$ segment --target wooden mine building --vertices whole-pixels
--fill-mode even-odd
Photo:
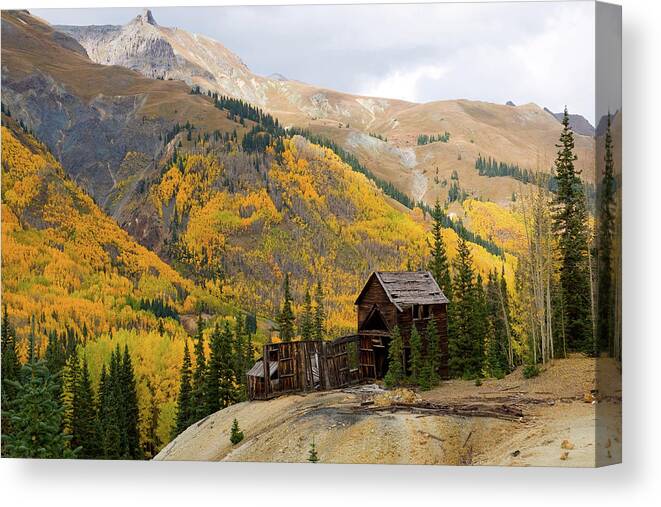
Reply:
[[[438,335],[439,373],[442,378],[448,378],[447,304],[448,300],[429,271],[412,272],[373,272],[355,301],[357,309],[357,333],[329,341],[318,340],[271,343],[264,345],[262,358],[247,372],[250,399],[267,399],[285,393],[340,388],[357,382],[381,379],[386,375],[388,364],[388,351],[394,326],[399,328],[404,346],[404,353],[408,363],[411,330],[415,325],[423,339],[423,347],[427,347],[426,330],[430,320],[435,320]]]

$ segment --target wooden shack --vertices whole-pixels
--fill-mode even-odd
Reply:
[[[401,334],[406,358],[408,359],[410,349],[409,344],[412,327],[416,326],[423,340],[423,347],[427,347],[426,340],[426,330],[431,319],[435,320],[439,342],[439,375],[443,378],[447,378],[449,373],[448,368],[447,299],[430,272],[425,271],[415,272],[374,272],[369,278],[355,302],[357,309],[357,333],[360,337],[360,357],[361,369],[368,378],[383,378],[387,370],[388,350],[392,331],[397,326]]]
[[[266,343],[263,348],[263,355],[247,373],[248,379],[248,389],[250,399],[267,399],[277,395],[293,392],[308,391],[323,388],[322,379],[324,372],[324,365],[323,356],[324,342],[316,340]]]
[[[264,344],[262,358],[247,372],[249,399],[267,399],[285,393],[333,389],[347,386],[358,382],[382,379],[386,375],[388,364],[388,352],[393,330],[397,325],[402,337],[405,357],[409,358],[409,344],[412,327],[416,326],[423,340],[423,347],[427,347],[426,330],[430,320],[435,320],[438,333],[439,367],[439,374],[445,379],[448,375],[447,310],[448,301],[429,271],[414,272],[376,272],[371,275],[355,302],[357,311],[357,333],[328,341],[313,340],[273,343]]]

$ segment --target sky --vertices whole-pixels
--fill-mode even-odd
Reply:
[[[595,57],[594,2],[538,2],[431,4],[267,6],[211,7],[151,7],[154,18],[160,25],[180,28],[216,39],[238,55],[254,73],[267,76],[276,72],[289,78],[349,93],[422,102],[461,98],[501,103],[511,101],[518,105],[532,102],[558,113],[566,104],[571,113],[583,114],[594,125],[595,107],[594,87]],[[54,24],[88,25],[93,24],[125,24],[143,10],[135,8],[96,8],[92,9],[32,9],[32,13]]]

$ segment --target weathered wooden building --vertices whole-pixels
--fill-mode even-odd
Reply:
[[[409,342],[412,329],[415,325],[423,338],[423,347],[427,347],[426,330],[430,320],[435,320],[438,335],[439,373],[444,378],[448,376],[447,309],[448,301],[431,274],[425,271],[415,272],[376,272],[371,275],[356,300],[357,316],[357,333],[330,341],[302,341],[271,343],[264,345],[262,358],[247,372],[250,399],[266,399],[285,393],[339,388],[365,380],[376,380],[385,377],[388,365],[388,353],[393,329],[397,326],[402,336],[405,358],[409,357]]]
[[[369,378],[381,378],[385,375],[387,367],[387,352],[392,331],[397,326],[401,334],[404,346],[405,355],[408,359],[411,330],[415,325],[423,339],[423,347],[427,346],[425,338],[427,326],[432,319],[435,321],[439,340],[440,364],[439,374],[445,379],[448,375],[447,299],[430,272],[426,271],[415,272],[373,272],[356,300],[358,334],[361,338],[361,364],[368,364],[370,369],[365,372]]]

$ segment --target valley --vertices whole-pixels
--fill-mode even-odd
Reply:
[[[259,76],[221,42],[177,27],[163,27],[148,10],[122,25],[52,25],[26,11],[2,11],[2,244],[3,374],[27,390],[30,377],[52,382],[54,418],[61,446],[49,456],[115,459],[180,459],[300,461],[314,435],[324,462],[590,465],[620,458],[604,448],[588,448],[596,430],[589,424],[598,408],[581,398],[594,390],[596,356],[609,350],[600,365],[617,375],[619,366],[614,333],[596,338],[594,285],[605,270],[591,257],[598,247],[616,251],[619,239],[600,235],[596,201],[604,172],[602,160],[621,159],[621,148],[609,136],[621,136],[621,111],[595,129],[581,116],[553,112],[538,104],[513,105],[455,98],[423,103],[354,95],[274,75]],[[449,339],[449,378],[440,379],[434,327],[421,329],[430,315],[422,302],[396,306],[423,332],[401,337],[400,352],[389,353],[395,329],[382,329],[381,356],[398,376],[379,378],[377,386],[289,395],[262,402],[249,401],[246,374],[261,357],[265,344],[301,340],[327,341],[360,333],[354,302],[367,280],[375,272],[424,272],[450,309],[441,334]],[[421,414],[412,409],[368,412],[363,409],[399,392],[420,402],[467,405],[479,399],[498,404],[493,393],[517,394],[504,409],[523,410],[522,420]],[[238,448],[229,445],[228,433],[235,417],[248,437]],[[571,461],[557,464],[560,441],[571,438],[577,446]],[[622,394],[617,386],[603,396],[604,407],[615,414]],[[577,252],[571,277],[559,267],[570,246]],[[6,415],[25,408],[3,398],[3,427]],[[579,220],[560,222],[562,206],[571,206]],[[566,294],[574,294],[572,319],[564,320]],[[621,438],[617,421],[608,430],[608,439]],[[615,170],[612,200],[616,202],[619,173]],[[577,424],[578,434],[566,435],[565,426]],[[602,214],[619,208],[609,201]],[[565,173],[555,171],[564,155]]]

